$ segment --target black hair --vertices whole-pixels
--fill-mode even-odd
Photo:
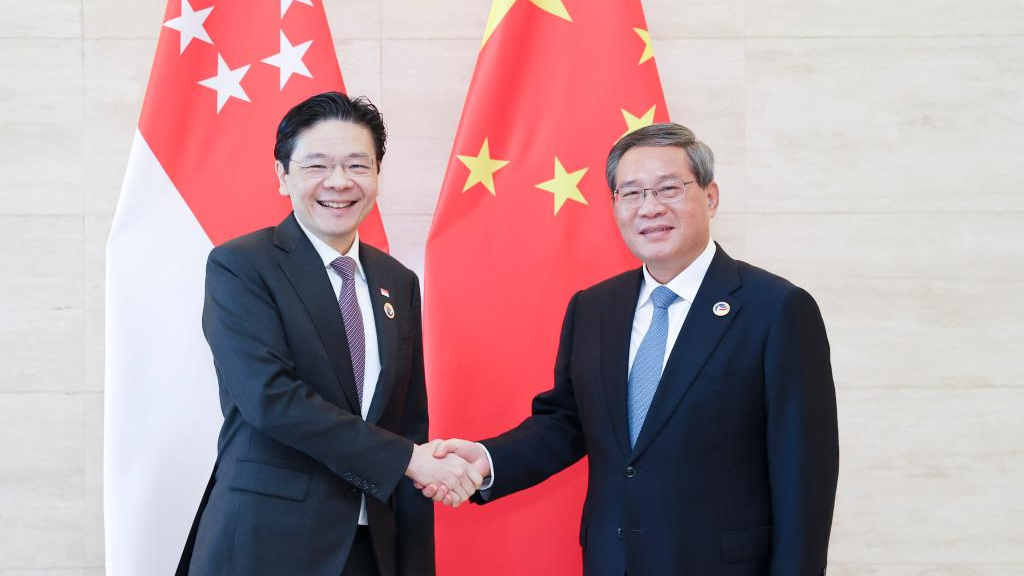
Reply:
[[[386,130],[382,116],[377,108],[364,96],[351,99],[345,94],[338,92],[325,92],[311,97],[294,106],[283,118],[278,126],[274,151],[275,159],[283,164],[285,173],[288,173],[289,165],[297,139],[304,131],[325,120],[339,120],[351,122],[367,128],[373,136],[378,170],[385,152]]]

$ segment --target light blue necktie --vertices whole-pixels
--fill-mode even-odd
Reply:
[[[662,375],[668,332],[668,306],[679,297],[666,286],[658,286],[652,293],[651,297],[654,304],[653,316],[649,329],[643,338],[636,354],[628,380],[629,387],[628,407],[631,447],[635,445]]]

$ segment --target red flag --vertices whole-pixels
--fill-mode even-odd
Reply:
[[[146,96],[108,244],[107,259],[107,335],[105,465],[106,572],[111,575],[172,574],[215,459],[217,431],[221,423],[216,376],[200,325],[205,261],[211,247],[233,237],[279,222],[291,208],[288,199],[279,195],[272,157],[277,124],[288,109],[312,94],[344,88],[323,6],[319,0],[268,0],[215,3],[211,0],[169,0]],[[360,229],[361,239],[386,250],[388,244],[376,210]]]
[[[278,123],[290,108],[311,95],[332,90],[345,91],[323,6],[310,0],[264,0],[257,2],[222,2],[215,5],[209,0],[170,0],[140,121],[139,130],[214,245],[259,228],[277,224],[290,210],[289,198],[278,195],[273,165],[273,143]],[[387,251],[387,242],[376,207],[360,228],[360,239]]]
[[[668,117],[640,1],[594,2],[586,0],[494,0],[427,244],[425,302],[426,362],[434,437],[484,438],[517,425],[528,414],[531,396],[550,387],[559,328],[572,293],[638,264],[622,243],[611,212],[611,197],[604,176],[605,157],[614,142],[626,132]],[[580,573],[579,524],[585,485],[585,464],[580,464],[537,487],[485,506],[438,513],[438,569],[442,575],[470,574],[482,566],[491,575]]]

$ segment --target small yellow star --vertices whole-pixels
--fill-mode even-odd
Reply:
[[[649,32],[646,30],[638,28],[633,29],[639,37],[643,40],[645,47],[638,63],[638,65],[643,63],[653,58],[653,49]]]
[[[463,193],[479,182],[493,195],[496,195],[493,178],[496,171],[509,164],[509,161],[490,158],[489,143],[486,137],[477,156],[457,155],[458,159],[471,171],[464,186]]]
[[[491,8],[486,25],[481,47],[487,43],[487,41],[515,3],[517,0],[493,0]]]
[[[517,1],[518,0],[493,0],[491,8],[486,25],[481,47],[485,45],[493,33]],[[571,22],[572,20],[562,0],[528,0],[539,8],[558,17]]]
[[[620,109],[627,125],[627,129],[620,138],[642,127],[653,125],[656,105],[654,105],[640,117],[635,116],[626,110],[624,109]]]
[[[559,159],[555,156],[554,165],[554,178],[550,180],[536,185],[536,187],[554,194],[554,215],[557,215],[559,211],[566,201],[571,200],[587,205],[587,201],[579,189],[579,183],[589,168],[584,168],[571,173],[567,172]]]
[[[543,10],[572,23],[572,19],[564,5],[563,0],[529,0],[535,5]]]

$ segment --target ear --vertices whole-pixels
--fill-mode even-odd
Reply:
[[[275,161],[275,171],[279,181],[279,194],[283,196],[288,196],[287,187],[285,181],[286,174],[284,166],[280,161]]]
[[[717,211],[719,204],[719,189],[716,182],[712,181],[706,188],[707,200],[707,210],[709,217],[714,217]]]

